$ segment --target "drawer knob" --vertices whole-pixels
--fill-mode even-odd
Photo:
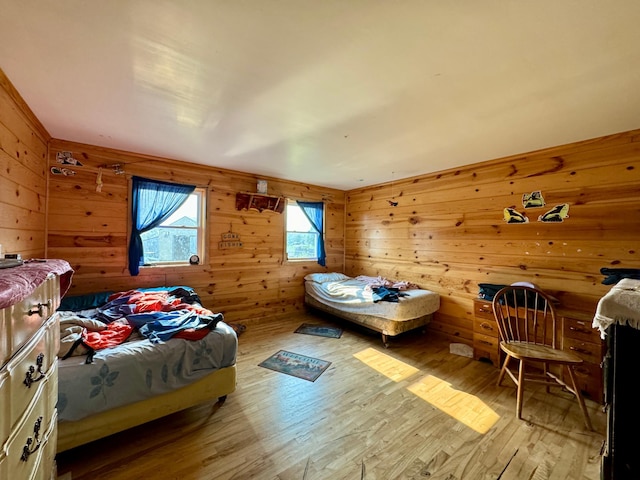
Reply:
[[[577,328],[572,326],[568,328],[572,331],[582,333],[589,334],[593,333],[593,330],[588,330],[584,328]]]
[[[572,346],[571,345],[570,350],[587,355],[592,355],[590,354],[592,353],[587,350]]]
[[[32,384],[39,381],[43,379],[45,375],[42,369],[44,361],[44,354],[40,353],[36,359],[36,366],[31,365],[28,369],[25,376],[25,380],[23,382],[29,389]],[[40,374],[37,378],[32,377],[36,371]]]
[[[43,418],[41,415],[34,424],[34,434],[33,438],[28,436],[26,443],[23,447],[23,449],[21,457],[21,461],[26,462],[31,454],[32,454],[38,450],[41,444],[39,436]]]
[[[493,330],[492,326],[488,323],[486,322],[484,322],[480,324],[481,328],[485,329],[486,330]]]
[[[33,315],[37,313],[40,317],[44,316],[44,310],[45,306],[48,310],[51,310],[52,304],[52,302],[50,298],[45,304],[39,303],[27,311],[26,314],[29,316]]]

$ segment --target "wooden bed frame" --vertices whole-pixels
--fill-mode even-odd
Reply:
[[[236,364],[215,371],[194,383],[181,388],[177,390],[138,402],[93,415],[78,421],[58,421],[58,434],[57,449],[58,453],[165,416],[215,399],[220,403],[224,402],[227,395],[235,391],[236,385]]]
[[[322,303],[317,300],[305,292],[305,304],[313,308],[365,327],[371,330],[381,333],[383,346],[388,349],[389,343],[389,337],[412,330],[425,327],[431,320],[434,314],[429,314],[408,320],[399,321],[371,315],[353,313],[344,311]]]

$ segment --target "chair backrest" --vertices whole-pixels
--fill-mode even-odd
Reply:
[[[548,346],[554,348],[560,348],[557,344],[557,327],[556,314],[552,298],[539,289],[523,286],[506,286],[496,293],[493,300],[493,309],[501,340],[505,342],[522,342]]]

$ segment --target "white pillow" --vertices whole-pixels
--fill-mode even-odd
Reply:
[[[328,273],[314,273],[308,274],[303,278],[307,281],[311,281],[317,283],[322,283],[336,281],[346,280],[352,278],[348,276],[341,273],[333,272]]]

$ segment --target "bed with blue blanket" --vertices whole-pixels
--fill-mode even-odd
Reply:
[[[214,313],[203,307],[195,291],[189,287],[178,286],[134,290],[65,298],[57,312],[60,323],[60,338],[58,392],[58,453],[74,447],[207,401],[223,402],[227,395],[235,391],[236,379],[237,332],[224,319],[221,313]]]

